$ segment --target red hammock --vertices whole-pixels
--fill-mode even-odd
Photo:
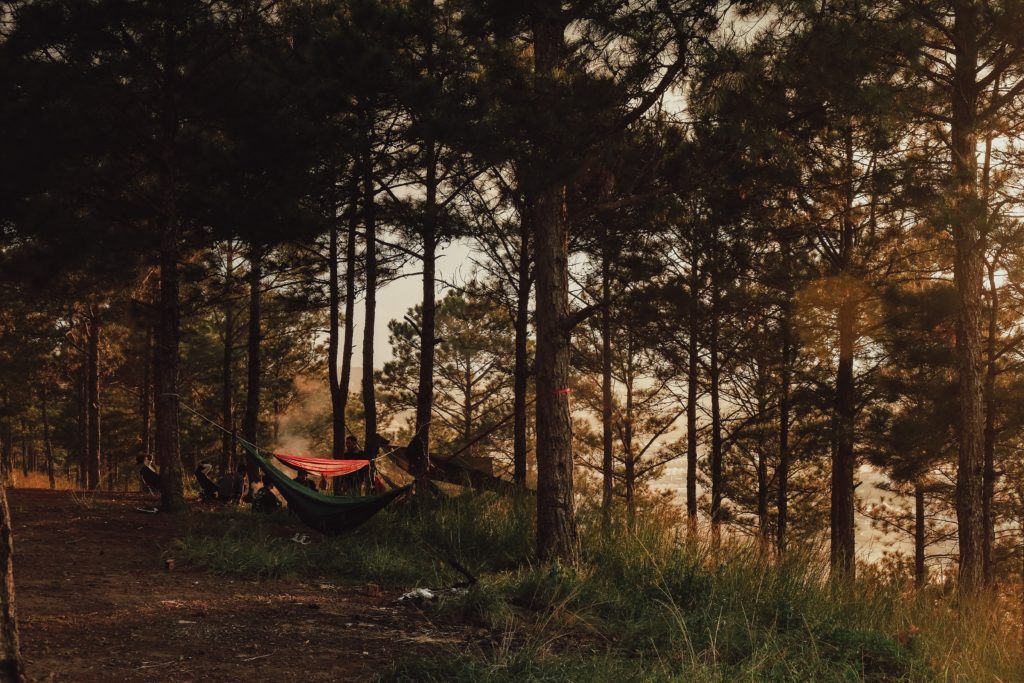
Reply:
[[[368,465],[369,460],[341,460],[317,458],[274,453],[275,457],[293,469],[301,469],[305,471],[327,477],[333,477],[352,473]]]

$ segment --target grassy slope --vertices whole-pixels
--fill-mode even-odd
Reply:
[[[727,545],[714,554],[706,544],[684,542],[665,514],[645,517],[634,534],[619,528],[606,535],[587,513],[582,517],[585,563],[577,569],[537,564],[531,554],[533,525],[529,502],[486,497],[453,499],[419,511],[408,504],[382,514],[350,536],[319,539],[304,547],[286,540],[301,527],[285,513],[264,519],[245,513],[194,515],[178,552],[188,561],[220,572],[262,577],[311,576],[405,586],[445,587],[463,579],[445,559],[453,558],[481,578],[468,592],[443,598],[435,609],[443,616],[479,624],[494,636],[474,651],[442,653],[434,660],[400,661],[385,680],[489,681],[560,680],[815,681],[1024,680],[1018,642],[989,608],[954,611],[948,597],[930,592],[914,595],[868,580],[840,586],[827,583],[822,563],[815,556],[792,553],[782,563],[765,556],[753,545]]]

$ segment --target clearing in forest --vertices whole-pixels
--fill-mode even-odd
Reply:
[[[457,646],[469,634],[454,627],[434,625],[418,608],[397,603],[398,591],[324,581],[257,581],[223,577],[177,563],[169,572],[165,561],[174,556],[174,541],[180,533],[180,521],[168,516],[138,512],[152,500],[139,494],[89,494],[33,489],[9,490],[15,537],[15,576],[23,651],[30,680],[88,681],[327,681],[366,680],[412,650]]]

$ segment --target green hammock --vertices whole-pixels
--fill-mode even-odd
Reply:
[[[324,534],[335,535],[353,529],[366,521],[400,495],[410,489],[411,485],[394,489],[384,494],[373,496],[330,496],[321,494],[293,480],[275,468],[254,446],[240,439],[242,446],[251,454],[258,465],[286,500],[290,509],[309,527]]]

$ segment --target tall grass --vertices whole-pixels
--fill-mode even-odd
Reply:
[[[312,543],[303,546],[289,540],[296,534],[308,531],[286,510],[267,517],[246,512],[201,513],[191,516],[178,550],[183,559],[220,573],[269,578],[312,576],[372,581],[387,584],[440,586],[466,580],[453,566],[460,565],[473,574],[514,568],[530,558],[533,520],[529,506],[519,501],[488,496],[455,498],[398,505],[382,512],[354,532],[336,538],[309,533]]]
[[[352,534],[337,538],[316,537],[309,546],[288,541],[301,526],[285,512],[266,518],[243,513],[194,515],[178,553],[186,560],[220,572],[263,577],[314,576],[337,581],[372,581],[386,585],[442,587],[463,579],[452,560],[481,579],[462,596],[441,601],[437,617],[485,627],[492,637],[472,648],[403,660],[382,677],[386,680],[487,681],[576,680],[599,681],[660,680],[713,681],[1024,681],[1019,640],[1001,610],[988,603],[956,606],[950,596],[937,589],[915,593],[873,577],[847,582],[830,582],[825,558],[813,549],[789,552],[781,561],[752,542],[724,541],[716,548],[705,538],[687,539],[678,533],[677,517],[661,508],[648,509],[632,528],[620,524],[606,531],[591,510],[580,515],[584,559],[578,567],[539,563],[533,554],[533,501],[485,496],[395,506]]]

